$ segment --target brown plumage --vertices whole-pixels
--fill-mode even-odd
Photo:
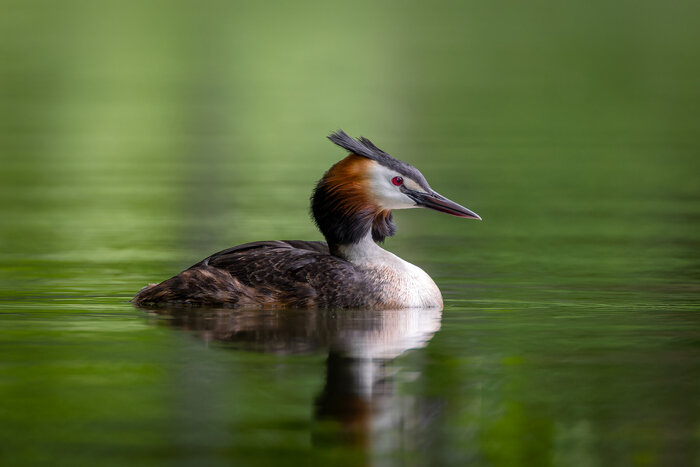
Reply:
[[[242,306],[313,308],[378,307],[381,298],[367,292],[372,289],[366,277],[351,263],[341,258],[330,255],[327,244],[323,242],[285,241],[265,241],[240,245],[217,253],[192,266],[181,273],[159,284],[150,285],[141,290],[133,300],[136,305],[150,306],[166,304],[173,305]]]

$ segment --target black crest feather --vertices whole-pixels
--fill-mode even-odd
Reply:
[[[354,154],[373,160],[414,180],[423,188],[430,192],[430,188],[424,176],[413,166],[393,157],[379,148],[368,139],[363,137],[356,140],[348,135],[341,128],[327,137],[330,141]]]
[[[328,136],[328,139],[337,145],[342,147],[352,153],[377,161],[386,157],[392,157],[374,145],[369,139],[362,137],[357,140],[351,137],[342,130],[338,130],[338,131]]]

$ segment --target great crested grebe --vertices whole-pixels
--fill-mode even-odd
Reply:
[[[477,214],[433,191],[422,174],[414,167],[387,154],[365,138],[355,140],[340,130],[328,138],[351,153],[330,168],[319,181],[311,197],[311,215],[327,241],[266,241],[244,244],[218,252],[162,283],[145,286],[131,301],[139,306],[179,305],[283,307],[306,308],[358,308],[389,309],[442,307],[442,296],[434,281],[420,268],[381,248],[376,244],[396,232],[391,210],[424,207],[463,218],[481,219]]]

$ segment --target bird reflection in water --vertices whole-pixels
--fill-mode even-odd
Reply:
[[[424,348],[441,326],[441,309],[371,310],[263,310],[247,311],[231,309],[158,309],[158,315],[168,315],[170,319],[161,321],[195,332],[202,340],[226,343],[224,347],[252,351],[288,355],[327,352],[325,386],[315,400],[313,440],[316,445],[337,443],[355,445],[376,452],[388,452],[396,449],[395,443],[401,431],[419,423],[423,424],[432,411],[429,404],[418,404],[415,397],[396,394],[395,381],[400,372],[391,361],[408,350]]]

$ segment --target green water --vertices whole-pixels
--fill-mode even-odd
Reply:
[[[700,31],[698,2],[440,2],[429,5],[379,3],[59,2],[0,0],[0,465],[435,465],[700,466]],[[384,150],[417,166],[436,190],[482,215],[483,223],[421,210],[396,212],[399,233],[385,247],[429,272],[444,293],[443,313],[175,311],[159,316],[136,309],[127,302],[145,283],[162,280],[214,252],[236,244],[263,239],[321,239],[308,217],[308,195],[322,172],[345,154],[323,138],[337,128],[372,138]]]

